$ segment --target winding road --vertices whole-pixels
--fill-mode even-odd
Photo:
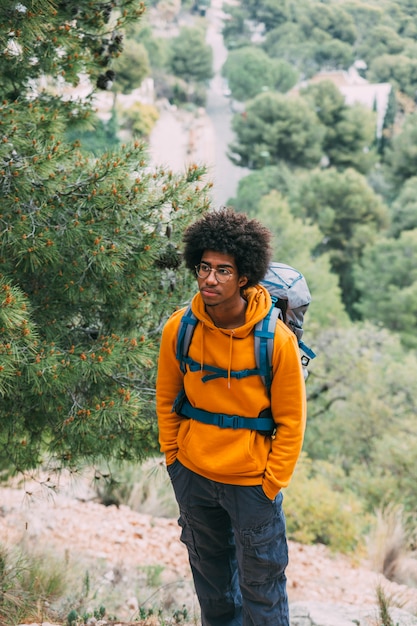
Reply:
[[[213,49],[213,62],[214,76],[210,83],[207,98],[206,110],[213,127],[214,143],[213,165],[214,187],[214,199],[216,206],[226,204],[229,199],[234,196],[240,179],[247,174],[249,170],[236,166],[230,162],[227,156],[228,145],[233,141],[234,135],[231,128],[232,114],[230,110],[230,100],[224,93],[224,80],[221,75],[221,69],[227,57],[227,50],[224,44],[221,31],[223,24],[222,0],[212,0],[210,8],[207,12],[208,26],[206,39]]]
[[[224,81],[221,75],[221,70],[227,56],[227,52],[221,32],[223,19],[222,0],[212,0],[211,5],[206,14],[207,24],[206,42],[213,48],[213,62],[214,76],[208,87],[206,109],[193,114],[168,106],[163,110],[151,136],[149,144],[150,157],[153,164],[167,166],[176,171],[183,171],[191,162],[207,165],[208,179],[213,182],[213,207],[218,208],[226,204],[236,193],[238,182],[249,170],[238,167],[231,163],[227,156],[228,145],[234,139],[231,127],[232,114],[230,108],[230,100],[224,93]]]

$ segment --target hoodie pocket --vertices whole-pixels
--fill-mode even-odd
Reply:
[[[199,468],[204,475],[217,477],[221,480],[228,477],[234,480],[238,478],[261,476],[264,472],[270,447],[269,442],[265,442],[265,438],[248,429],[231,429],[203,424],[190,419],[187,430],[181,431],[178,442],[181,453],[194,467]]]

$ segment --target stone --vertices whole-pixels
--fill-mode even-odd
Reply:
[[[375,626],[381,623],[379,615],[379,610],[376,605],[356,606],[312,601],[314,602],[296,602],[290,604],[290,626]],[[392,606],[389,611],[394,626],[417,626],[417,617],[406,611]]]

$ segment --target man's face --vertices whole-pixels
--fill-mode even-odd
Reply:
[[[233,256],[206,249],[203,254],[200,263],[200,273],[203,277],[210,267],[211,271],[203,278],[197,276],[198,286],[203,300],[206,306],[214,306],[225,305],[234,306],[240,301],[241,295],[241,289],[247,282],[246,276],[239,276],[235,261]]]

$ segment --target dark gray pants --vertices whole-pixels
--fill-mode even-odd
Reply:
[[[176,461],[168,469],[180,511],[181,541],[186,545],[202,616],[202,626],[289,626],[289,617],[285,570],[288,563],[288,553],[281,493],[272,503],[265,495],[261,486],[236,486],[211,481],[185,468],[180,462]]]

